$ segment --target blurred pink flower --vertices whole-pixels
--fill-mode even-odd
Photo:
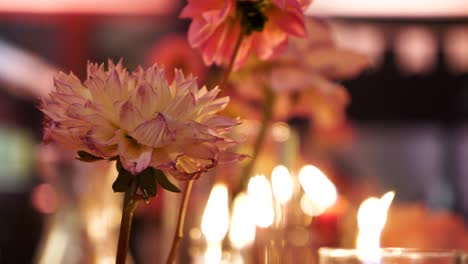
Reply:
[[[423,205],[419,203],[404,203],[394,206],[392,206],[388,214],[388,220],[382,234],[382,245],[386,247],[405,247],[426,249],[468,250],[468,228],[464,222],[463,217],[447,211],[431,211]]]
[[[220,162],[239,159],[243,156],[224,150],[235,142],[226,135],[239,121],[216,115],[228,105],[229,97],[215,98],[220,89],[216,88],[209,91],[204,87],[199,89],[193,76],[184,77],[182,71],[176,70],[174,81],[169,84],[166,79],[164,70],[155,66],[145,69],[139,68],[130,74],[119,62],[116,66],[110,61],[106,71],[102,65],[88,63],[88,79],[83,84],[75,75],[60,73],[55,80],[55,89],[48,99],[43,99],[40,109],[46,115],[44,138],[54,140],[74,150],[87,152],[98,157],[107,159],[119,157],[124,168],[135,175],[150,167],[159,169],[181,180],[187,180],[199,177],[201,173],[215,166]]]
[[[184,34],[171,34],[158,39],[149,52],[146,59],[147,65],[151,65],[155,64],[163,65],[168,69],[172,69],[176,68],[181,70],[185,74],[193,73],[197,78],[198,83],[203,83],[207,70],[200,55],[194,50],[190,46]],[[167,79],[170,83],[174,78],[174,72],[169,71],[166,73]]]
[[[369,65],[369,60],[364,56],[355,52],[339,48],[335,46],[329,27],[321,21],[312,18],[308,22],[308,36],[307,41],[291,41],[287,51],[281,56],[266,64],[255,61],[251,61],[236,75],[232,79],[237,93],[233,99],[239,98],[251,102],[251,107],[262,105],[253,101],[263,101],[263,88],[268,87],[272,89],[277,96],[273,110],[273,117],[278,120],[284,120],[292,116],[303,116],[312,118],[317,128],[328,129],[338,126],[342,126],[345,119],[345,109],[349,102],[349,96],[345,88],[335,81],[354,77]],[[256,112],[248,109],[248,112]]]
[[[261,60],[267,60],[281,53],[287,46],[288,35],[302,37],[306,35],[303,10],[310,4],[312,0],[244,0],[240,1],[232,0],[188,0],[188,4],[182,11],[179,17],[192,19],[188,34],[189,43],[193,47],[201,50],[205,64],[228,65],[234,52],[237,40],[244,35],[234,65],[234,70],[244,63],[250,53],[255,53]]]

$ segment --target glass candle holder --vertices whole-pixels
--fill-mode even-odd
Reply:
[[[460,252],[453,250],[427,250],[403,248],[381,248],[381,258],[379,262],[367,262],[362,260],[358,257],[357,250],[353,249],[323,248],[319,248],[319,264],[468,264],[468,257],[467,253]]]

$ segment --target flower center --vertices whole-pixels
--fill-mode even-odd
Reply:
[[[268,19],[263,12],[269,5],[268,1],[237,1],[238,15],[241,19],[241,24],[245,34],[249,35],[255,31],[260,32],[262,31],[267,20]]]

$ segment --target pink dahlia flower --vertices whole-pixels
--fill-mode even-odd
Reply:
[[[152,65],[156,62],[163,65],[168,69],[172,69],[176,68],[181,70],[184,73],[191,73],[197,76],[198,83],[202,83],[206,76],[207,70],[199,53],[192,49],[189,44],[185,35],[177,33],[175,34],[170,34],[157,40],[150,50],[146,59],[147,65]],[[174,72],[170,71],[165,73],[170,83],[174,78]]]
[[[302,37],[306,35],[303,10],[304,11],[312,0],[188,0],[188,4],[182,11],[179,17],[192,19],[188,34],[189,42],[193,48],[200,48],[205,64],[227,65],[233,55],[237,41],[242,33],[243,37],[234,65],[234,70],[243,64],[250,53],[255,53],[261,60],[267,60],[281,53],[287,46],[288,35]]]
[[[286,52],[281,56],[267,63],[251,60],[232,80],[239,99],[252,101],[251,105],[262,105],[254,102],[263,100],[263,87],[270,87],[277,96],[273,109],[273,117],[278,120],[283,120],[293,116],[305,116],[313,120],[317,128],[328,129],[342,125],[345,120],[345,110],[349,102],[349,96],[345,88],[336,81],[355,77],[370,65],[367,57],[353,51],[340,48],[335,45],[331,31],[327,24],[315,19],[309,19],[308,24],[308,38],[304,41],[291,41]],[[250,115],[255,112],[243,107]]]
[[[235,142],[226,135],[233,126],[237,125],[239,121],[216,115],[228,105],[229,97],[215,98],[220,89],[216,88],[209,91],[204,87],[199,89],[193,76],[184,77],[181,71],[176,70],[174,82],[168,83],[163,69],[153,66],[145,70],[141,68],[129,73],[120,62],[116,65],[109,61],[108,69],[104,70],[104,65],[89,63],[87,80],[83,83],[74,75],[61,73],[55,78],[55,89],[48,99],[43,99],[40,108],[46,116],[44,138],[57,141],[74,150],[87,152],[97,157],[108,159],[119,158],[124,168],[136,176],[148,167],[159,169],[181,180],[187,180],[198,178],[200,174],[215,166],[220,162],[241,159],[240,155],[225,150]]]

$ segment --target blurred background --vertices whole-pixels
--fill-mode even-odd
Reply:
[[[461,0],[378,1],[358,0],[351,5],[345,0],[316,0],[307,14],[328,19],[338,45],[361,52],[369,56],[373,66],[356,78],[343,83],[350,94],[351,102],[347,109],[350,126],[324,137],[307,131],[302,120],[289,120],[290,124],[301,127],[301,139],[320,138],[333,144],[326,151],[302,150],[306,160],[327,160],[335,172],[335,178],[347,195],[360,199],[366,194],[363,188],[351,188],[360,184],[371,186],[370,195],[392,189],[397,192],[396,203],[421,205],[433,212],[445,215],[440,225],[450,225],[453,232],[465,234],[468,213],[468,2]],[[18,0],[14,1],[0,1],[0,234],[0,263],[30,263],[46,246],[43,237],[52,224],[51,220],[64,205],[77,205],[84,192],[92,202],[97,192],[83,187],[83,176],[77,180],[68,180],[66,175],[83,173],[72,160],[73,154],[42,145],[41,115],[37,108],[39,97],[47,94],[53,88],[53,76],[59,70],[67,72],[72,71],[81,79],[85,78],[87,61],[105,62],[109,59],[116,61],[122,58],[128,68],[160,62],[174,66],[187,67],[202,77],[206,69],[197,54],[190,51],[184,37],[189,21],[178,19],[178,13],[186,2],[171,0],[96,1],[86,0]],[[140,213],[135,221],[136,229],[150,219],[163,222],[157,215]],[[148,263],[139,259],[147,253],[136,249],[141,242],[134,240],[134,254],[135,262]],[[458,245],[440,244],[449,247],[467,247],[468,243]],[[422,209],[410,206],[406,209],[412,212]],[[66,244],[64,237],[57,237],[58,241]],[[77,231],[76,237],[80,238],[84,235]],[[95,171],[94,166],[83,170]]]

